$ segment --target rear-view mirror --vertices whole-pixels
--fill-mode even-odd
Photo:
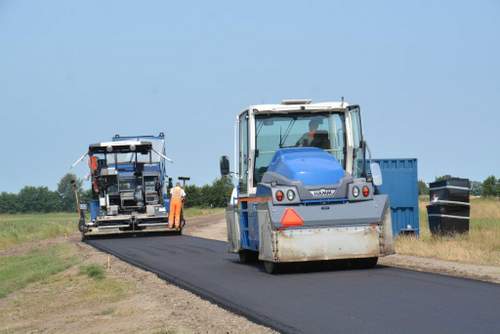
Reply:
[[[371,164],[370,162],[370,169],[373,182],[374,185],[377,186],[381,186],[383,182],[381,170],[379,164],[377,163],[372,162]]]
[[[229,161],[227,156],[222,156],[220,160],[220,172],[222,176],[225,176],[229,175],[230,171],[230,166]]]

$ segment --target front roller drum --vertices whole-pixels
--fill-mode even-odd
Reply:
[[[254,263],[258,261],[258,252],[248,250],[244,249],[245,250],[241,250],[238,252],[239,258],[240,263],[246,264],[244,263]]]
[[[369,258],[363,258],[355,259],[351,260],[352,266],[355,269],[369,269],[373,268],[377,265],[378,261],[378,257],[371,257]]]
[[[281,270],[282,264],[275,262],[268,261],[264,261],[264,267],[265,271],[269,274],[279,274]]]

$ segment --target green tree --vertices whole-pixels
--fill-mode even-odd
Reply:
[[[20,207],[18,199],[18,195],[13,193],[2,192],[1,194],[0,192],[0,213],[16,213],[20,211]]]
[[[195,185],[188,185],[185,187],[186,197],[185,207],[202,206],[202,200],[200,188]]]
[[[435,182],[440,181],[447,180],[453,177],[454,176],[452,176],[448,174],[442,176],[438,176],[435,178]]]
[[[429,188],[427,184],[422,180],[419,180],[418,183],[419,195],[428,195],[429,193]]]
[[[482,183],[477,181],[471,181],[471,192],[470,190],[471,195],[476,196],[481,196],[482,194]]]
[[[187,207],[199,206],[202,207],[225,207],[229,200],[233,187],[230,177],[223,177],[215,180],[212,184],[208,185],[208,184],[200,187],[195,185],[186,185],[185,190],[187,195],[185,205]]]
[[[76,183],[79,194],[83,193],[82,186],[82,180],[78,179],[74,174],[68,173],[63,176],[60,180],[58,184],[57,191],[61,199],[61,209],[68,212],[76,210],[76,202],[72,183],[73,179]]]
[[[497,195],[497,180],[495,176],[488,176],[483,182],[482,192],[482,196],[488,197]]]
[[[40,187],[26,186],[22,188],[17,196],[19,205],[18,212],[52,212],[61,210],[61,199],[58,193],[50,190],[46,187]]]
[[[80,202],[83,203],[87,203],[87,204],[91,201],[93,197],[93,193],[92,189],[88,189],[86,190],[82,190],[82,192],[80,194]]]
[[[210,207],[223,207],[227,206],[233,187],[233,185],[230,178],[226,177],[221,177],[213,182],[210,188],[209,197],[209,203],[208,203]]]
[[[497,178],[496,189],[496,196],[499,197],[500,197],[500,177],[498,180]]]

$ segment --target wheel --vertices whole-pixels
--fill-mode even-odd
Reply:
[[[280,264],[275,262],[265,261],[264,262],[264,267],[265,271],[269,274],[275,274],[279,273],[280,269]]]
[[[238,254],[239,254],[239,259],[241,263],[252,263],[257,261],[258,259],[258,253],[253,251],[247,250],[240,250]]]
[[[353,260],[353,267],[357,269],[368,269],[373,268],[377,265],[378,259],[378,257],[372,257],[370,258],[365,258],[357,259]]]
[[[83,233],[81,233],[81,242],[85,242],[87,240],[87,236]]]

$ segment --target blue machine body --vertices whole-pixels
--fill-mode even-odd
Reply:
[[[301,181],[304,186],[319,186],[336,184],[345,176],[345,172],[342,166],[334,156],[320,148],[312,147],[298,147],[296,148],[284,148],[277,150],[267,169],[268,172],[273,172],[281,175],[290,180],[297,181]],[[243,248],[251,250],[258,251],[259,245],[259,235],[257,211],[258,203],[246,202],[241,202],[239,219],[240,229],[240,240]],[[270,196],[269,188],[257,185],[257,196]],[[325,200],[303,200],[300,205],[307,205],[325,202]],[[347,202],[346,198],[328,200],[329,204],[334,203],[340,204]]]
[[[418,190],[417,159],[411,158],[409,159],[372,159],[371,162],[377,162],[381,169],[383,180],[383,184],[377,189],[381,193],[389,195],[392,217],[393,236],[396,236],[402,233],[413,233],[419,236],[419,221]]]
[[[147,164],[144,164],[143,172],[160,172],[160,177],[161,189],[165,189],[165,181],[167,177],[166,170],[165,159],[160,157],[159,161]],[[112,139],[114,142],[126,140],[164,140],[164,134],[160,133],[158,136],[154,135],[123,136],[115,135]],[[136,171],[136,167],[134,163],[122,163],[115,165],[119,176],[126,177],[134,177]],[[91,220],[95,220],[100,215],[106,215],[106,213],[100,211],[100,207],[99,200],[91,200],[89,204],[89,208]],[[169,212],[170,206],[170,201],[167,193],[163,192],[162,196],[164,201],[164,205],[167,213]],[[165,156],[165,146],[162,144],[161,153]]]
[[[379,163],[382,172],[383,184],[377,188],[378,193],[387,194],[390,200],[393,235],[396,236],[402,233],[410,233],[419,234],[418,188],[417,179],[417,159],[374,159],[370,161]],[[278,150],[275,154],[269,166],[267,171],[277,173],[291,180],[301,181],[306,186],[313,186],[329,184],[335,184],[341,180],[345,173],[342,167],[335,157],[321,149],[315,148],[287,148]],[[259,247],[258,219],[257,215],[258,203],[244,201],[240,203],[240,213],[239,217],[240,231],[241,248],[258,251]],[[268,188],[257,186],[257,196],[269,196]],[[339,204],[346,203],[348,199],[338,199]],[[309,205],[308,201],[302,201],[300,205]],[[323,203],[325,200],[316,200]]]
[[[91,220],[95,220],[99,214],[100,208],[99,204],[99,200],[91,200],[89,204],[89,208]]]
[[[311,147],[306,148],[287,148],[278,150],[275,154],[267,170],[281,175],[291,180],[301,181],[306,186],[312,186],[330,184],[335,184],[343,178],[345,173],[341,165],[334,156],[319,148]]]

